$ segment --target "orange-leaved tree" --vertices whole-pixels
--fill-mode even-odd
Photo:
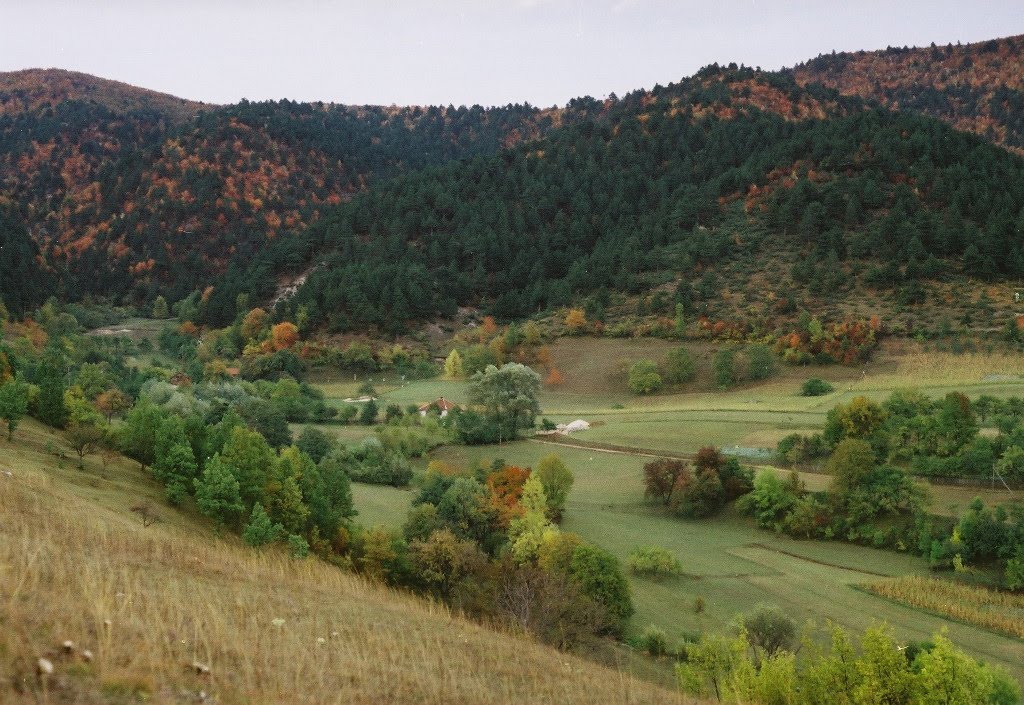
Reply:
[[[489,494],[489,502],[496,512],[498,517],[498,521],[503,528],[507,528],[512,519],[522,516],[524,512],[523,508],[520,504],[524,486],[531,473],[530,468],[506,465],[501,469],[489,474],[486,482]]]
[[[585,313],[582,309],[576,308],[570,309],[565,319],[565,325],[569,332],[573,334],[581,333],[587,327],[587,321]]]
[[[271,330],[271,337],[274,349],[278,351],[289,349],[294,346],[299,339],[299,333],[297,327],[291,323],[287,321],[274,325]]]

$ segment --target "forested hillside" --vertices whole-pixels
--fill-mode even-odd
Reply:
[[[209,106],[71,72],[30,70],[0,76],[0,197],[39,250],[30,257],[57,285],[46,289],[68,300],[96,294],[120,302],[150,305],[158,293],[173,303],[191,296],[196,321],[223,324],[235,318],[238,293],[265,305],[286,277],[312,270],[309,282],[282,313],[339,331],[374,327],[395,334],[416,322],[471,304],[505,320],[580,301],[597,321],[618,295],[656,297],[645,313],[672,316],[676,310],[759,328],[841,301],[855,287],[905,307],[929,300],[929,281],[1006,279],[1024,275],[1021,159],[984,141],[1020,151],[1023,133],[1020,37],[973,45],[824,56],[779,74],[717,64],[675,84],[602,100],[583,97],[544,111],[525,104],[494,108],[348,106],[287,101]],[[29,290],[14,307],[37,303]]]
[[[65,297],[100,294],[146,301],[158,287],[178,298],[223,270],[228,260],[242,260],[282,233],[301,230],[317,219],[323,209],[366,187],[373,180],[457,158],[485,153],[535,137],[568,117],[574,110],[540,111],[526,104],[493,109],[480,108],[358,107],[290,102],[242,103],[228,107],[204,106],[120,84],[62,71],[31,71],[0,75],[0,193],[14,204],[51,265],[61,272]]]
[[[881,110],[827,92],[803,90],[786,77],[743,69],[708,68],[693,79],[648,93],[631,94],[601,115],[494,156],[414,173],[380,186],[346,204],[311,232],[305,261],[295,242],[268,252],[261,264],[268,272],[289,262],[314,263],[320,247],[330,252],[292,302],[309,319],[339,330],[377,325],[399,331],[406,321],[453,313],[457,305],[476,304],[502,319],[518,318],[591,295],[601,301],[612,291],[636,293],[669,286],[665,314],[681,304],[687,312],[713,313],[724,289],[741,287],[754,276],[770,282],[767,300],[783,301],[796,289],[836,300],[855,284],[884,291],[895,290],[912,305],[925,296],[921,281],[951,273],[986,278],[1024,275],[1024,251],[1016,234],[1024,224],[1024,160],[930,118]],[[235,287],[242,291],[258,277],[240,276],[222,284],[227,304]],[[755,316],[768,328],[781,307],[763,307]],[[726,269],[732,263],[742,264],[742,272]]]
[[[101,105],[114,114],[123,114],[140,111],[153,111],[172,123],[180,123],[190,120],[201,110],[216,107],[112,80],[99,78],[83,73],[58,69],[27,69],[0,74],[0,114],[15,114],[34,111],[40,108],[57,105],[65,101],[90,102]]]
[[[25,314],[49,295],[51,283],[49,274],[41,265],[37,246],[20,220],[9,207],[0,200],[0,318],[6,318],[6,314],[12,314],[19,317]]]
[[[819,83],[837,89],[842,93],[876,100],[890,108],[921,113],[939,118],[961,130],[973,132],[1020,154],[1024,154],[1024,35],[964,45],[931,46],[926,48],[889,48],[883,51],[846,53],[823,55],[795,68],[793,73],[800,84]]]

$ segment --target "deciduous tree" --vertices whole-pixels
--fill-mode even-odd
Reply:
[[[561,521],[568,495],[574,483],[573,473],[557,455],[551,454],[546,456],[539,461],[535,472],[543,487],[547,504],[548,518],[557,523]]]
[[[67,428],[66,437],[69,444],[79,457],[78,468],[84,470],[84,458],[98,451],[105,436],[105,430],[89,422],[74,422]]]
[[[15,381],[9,381],[0,386],[0,417],[7,425],[7,439],[11,442],[14,433],[27,411],[28,405],[28,389],[25,384]]]
[[[470,385],[470,402],[484,408],[488,417],[496,421],[504,430],[506,439],[514,438],[520,429],[532,427],[536,416],[540,411],[537,396],[540,384],[540,376],[527,366],[517,363],[506,363],[500,369],[490,364],[485,370],[474,375]]]

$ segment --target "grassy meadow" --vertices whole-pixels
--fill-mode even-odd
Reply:
[[[431,457],[465,466],[500,458],[512,464],[535,466],[539,459],[554,450],[572,469],[576,477],[562,526],[611,551],[624,562],[638,546],[657,544],[670,550],[681,561],[684,574],[681,578],[657,580],[630,576],[637,611],[631,622],[634,633],[654,624],[666,630],[672,640],[699,630],[725,631],[736,614],[762,602],[780,606],[800,625],[809,620],[823,626],[829,620],[857,633],[883,619],[904,639],[924,639],[945,626],[955,642],[980,658],[1006,666],[1019,679],[1024,679],[1024,641],[976,627],[961,624],[865,593],[856,586],[884,577],[928,575],[926,561],[909,555],[834,542],[798,541],[756,528],[751,520],[728,512],[711,520],[682,520],[651,506],[642,496],[641,469],[645,458],[556,446],[530,441],[520,441],[497,447],[450,447],[436,450]],[[407,490],[354,484],[355,505],[361,512],[359,522],[400,526],[414,493]],[[696,612],[693,605],[699,596],[704,602],[703,612]]]
[[[552,361],[566,379],[562,385],[541,390],[542,415],[556,422],[585,418],[594,427],[577,435],[579,440],[672,452],[693,452],[705,445],[748,448],[773,448],[780,438],[794,432],[812,432],[821,428],[829,409],[860,394],[881,401],[897,388],[913,386],[934,397],[960,390],[973,397],[983,394],[1005,397],[1024,394],[1024,358],[1008,354],[924,352],[918,344],[905,341],[886,342],[867,365],[855,367],[831,366],[779,366],[778,375],[757,384],[745,383],[724,392],[713,388],[711,362],[718,345],[700,342],[685,344],[697,358],[697,378],[689,384],[640,397],[630,393],[617,371],[621,361],[648,358],[659,363],[676,343],[655,339],[583,338],[563,338],[550,346]],[[467,383],[460,380],[435,379],[410,381],[378,373],[368,377],[379,393],[382,405],[394,403],[403,407],[443,397],[462,404],[467,400]],[[312,378],[333,404],[353,395],[367,377],[341,379],[325,371]],[[799,397],[800,384],[812,375],[832,382],[836,391],[820,397]],[[334,432],[355,433],[345,428]]]
[[[564,526],[626,559],[636,547],[654,543],[670,549],[683,564],[684,577],[659,581],[631,576],[637,610],[630,627],[636,633],[653,624],[667,630],[671,640],[699,630],[724,631],[737,613],[762,602],[778,605],[798,623],[833,621],[856,633],[883,619],[904,639],[924,639],[945,627],[954,641],[978,657],[1006,666],[1019,679],[1024,680],[1024,641],[879,597],[856,587],[882,578],[928,576],[926,561],[909,555],[832,542],[798,541],[754,528],[752,521],[729,512],[706,522],[681,520],[647,504],[642,495],[641,469],[646,457],[530,441],[485,447],[448,447],[435,450],[431,457],[464,466],[500,458],[509,463],[532,466],[547,453],[558,453],[574,472],[577,479],[569,499]],[[632,395],[615,373],[621,359],[661,359],[674,344],[662,340],[562,339],[551,346],[552,359],[565,378],[564,385],[541,391],[542,415],[556,421],[586,418],[593,428],[573,435],[570,442],[620,445],[658,452],[688,453],[710,444],[728,448],[771,448],[787,433],[819,431],[831,406],[861,394],[881,401],[896,388],[914,386],[935,397],[957,389],[968,394],[1024,395],[1024,361],[1015,356],[926,352],[913,342],[887,343],[866,366],[780,367],[779,374],[767,381],[718,392],[711,384],[711,360],[717,347],[706,343],[686,344],[698,358],[698,377],[692,384],[644,397]],[[355,485],[355,501],[362,524],[400,525],[414,493],[408,490]],[[460,402],[466,399],[466,382],[435,379],[378,386],[383,403],[420,403],[442,396]],[[928,487],[932,512],[954,516],[977,495],[989,502],[1005,501],[1016,495],[995,489],[948,486]],[[822,377],[835,385],[835,392],[816,398],[799,397],[800,384],[810,376]],[[829,478],[821,474],[801,473],[810,490],[825,488]],[[323,385],[329,395],[352,392],[356,387]],[[703,611],[694,610],[698,597],[703,601]],[[767,466],[760,471],[789,472]]]
[[[294,561],[281,549],[253,550],[232,535],[220,534],[194,512],[173,510],[162,501],[160,489],[136,464],[123,459],[88,457],[84,472],[51,452],[63,448],[61,436],[27,420],[11,442],[0,442],[0,616],[0,703],[134,703],[138,702],[303,703],[678,703],[679,695],[623,672],[468,622],[441,606],[372,584],[351,573],[312,559]],[[150,500],[160,520],[146,527],[131,509]],[[46,658],[55,666],[52,675],[37,676],[38,659]]]

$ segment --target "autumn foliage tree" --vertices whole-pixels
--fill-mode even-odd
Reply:
[[[691,474],[688,463],[684,460],[667,458],[659,458],[645,464],[643,469],[645,490],[645,496],[661,502],[668,507],[675,489],[686,480]]]
[[[523,509],[520,503],[524,486],[531,473],[530,468],[506,465],[502,468],[488,475],[486,481],[489,502],[495,511],[498,523],[504,528],[508,527],[512,519],[519,517],[523,514]]]
[[[99,393],[94,400],[93,404],[98,412],[101,413],[107,420],[109,424],[112,420],[113,416],[120,414],[131,408],[132,404],[132,399],[118,389],[112,389]]]
[[[292,348],[299,339],[299,333],[297,327],[291,323],[286,321],[273,326],[271,332],[271,338],[274,349],[278,351],[285,350]]]
[[[565,381],[563,374],[556,368],[552,367],[546,376],[544,382],[546,386],[550,387],[563,385]]]
[[[246,314],[240,326],[239,333],[245,341],[250,341],[258,338],[266,326],[268,321],[268,315],[264,309],[260,308],[254,308]]]
[[[567,313],[565,320],[565,326],[571,334],[578,334],[583,332],[587,325],[587,321],[585,313],[582,309],[574,308]]]

